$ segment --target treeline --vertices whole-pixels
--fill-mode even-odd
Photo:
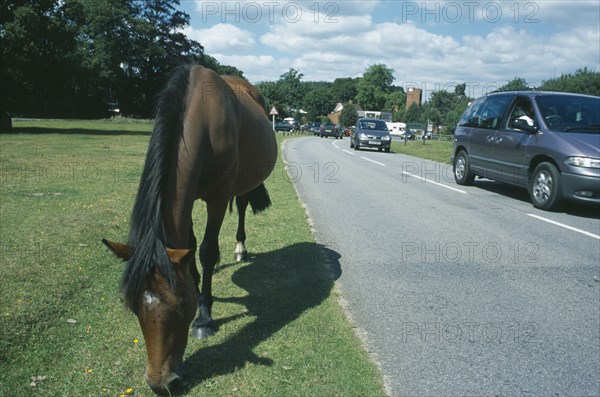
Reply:
[[[257,86],[265,97],[269,106],[275,106],[281,117],[294,117],[298,120],[307,121],[325,121],[326,116],[333,111],[337,103],[347,103],[351,101],[367,110],[400,109],[406,103],[406,94],[403,87],[393,85],[393,70],[382,64],[377,64],[369,67],[360,78],[338,78],[331,82],[301,81],[304,75],[299,71],[293,68],[281,75],[277,81],[259,82]],[[306,111],[306,114],[301,114],[300,110]]]
[[[180,63],[195,62],[214,69],[221,74],[243,75],[242,71],[222,64],[205,53],[201,44],[186,37],[181,30],[190,23],[190,15],[177,9],[181,0],[13,0],[0,2],[0,115],[6,116],[87,118],[108,116],[110,106],[118,107],[124,116],[151,117],[155,98],[171,70]],[[457,84],[453,90],[437,90],[429,93],[426,103],[406,109],[405,87],[394,85],[394,71],[385,65],[377,64],[367,68],[360,78],[341,77],[331,82],[303,81],[304,74],[294,68],[284,73],[277,80],[257,83],[270,106],[275,106],[282,117],[291,116],[304,122],[325,119],[338,103],[352,102],[367,110],[392,112],[394,121],[430,123],[436,126],[453,126],[472,98],[465,84]],[[544,81],[537,89],[569,91],[600,95],[600,73],[583,68],[573,73]],[[530,86],[524,79],[517,77],[498,89],[526,89]],[[347,105],[342,122],[349,125],[357,117]]]
[[[178,10],[179,0],[13,0],[0,3],[1,64],[0,68],[1,94],[1,113],[40,117],[105,117],[109,106],[118,106],[123,114],[141,117],[151,117],[154,99],[170,70],[181,62],[195,62],[211,67],[222,73],[242,75],[238,69],[221,65],[212,57],[205,55],[201,44],[186,37],[180,30],[189,24],[190,15]]]
[[[331,82],[302,82],[303,75],[300,71],[292,69],[281,75],[277,81],[257,83],[267,101],[268,105],[276,107],[281,117],[293,117],[303,122],[312,121],[325,122],[337,103],[347,104],[351,101],[365,110],[390,112],[394,121],[413,123],[431,123],[436,131],[441,127],[441,133],[450,133],[462,113],[474,98],[470,96],[469,88],[466,83],[458,84],[451,91],[439,89],[431,92],[426,102],[406,108],[406,93],[403,87],[394,85],[393,70],[382,64],[376,64],[367,68],[360,78],[339,78]],[[494,87],[496,91],[537,89],[541,90],[566,91],[600,96],[600,73],[583,68],[571,74],[566,74],[544,81],[535,88],[523,78],[516,77],[502,86]],[[345,106],[341,116],[341,123],[348,126],[354,123],[357,116],[352,106]],[[300,113],[300,108],[308,113]]]

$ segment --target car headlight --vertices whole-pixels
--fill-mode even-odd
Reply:
[[[360,133],[359,135],[359,139],[364,140],[368,139],[367,135],[363,133]]]
[[[587,168],[600,168],[600,159],[595,158],[585,157],[573,156],[575,157],[568,157],[565,162],[569,165],[572,166],[582,167]]]
[[[386,135],[382,137],[382,141],[383,140],[387,141],[391,139],[390,135]]]

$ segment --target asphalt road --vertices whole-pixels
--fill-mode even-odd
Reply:
[[[317,242],[329,247],[334,267],[339,267],[339,287],[348,309],[370,352],[381,367],[386,385],[394,396],[539,396],[543,395],[600,396],[600,210],[596,207],[566,206],[562,212],[544,212],[533,208],[524,190],[486,180],[477,180],[474,187],[457,186],[453,180],[451,166],[399,154],[350,149],[348,139],[338,140],[309,137],[284,141],[283,155],[290,175],[313,223]]]

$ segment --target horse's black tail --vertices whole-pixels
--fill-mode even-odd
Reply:
[[[257,214],[265,210],[270,207],[272,203],[268,192],[266,188],[262,182],[261,184],[254,189],[249,192],[243,194],[236,197],[236,200],[246,200],[250,205],[252,209],[253,214]],[[233,201],[233,197],[230,201],[229,210],[232,211]]]
[[[272,203],[268,192],[266,188],[262,182],[261,184],[251,191],[247,193],[249,202],[253,212],[253,214],[257,214],[265,210],[270,207]]]

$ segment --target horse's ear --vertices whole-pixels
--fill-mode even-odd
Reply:
[[[177,265],[183,264],[187,259],[188,255],[192,254],[194,252],[193,250],[185,249],[173,249],[167,248],[166,251],[170,261],[172,264]]]
[[[103,238],[102,241],[117,257],[126,261],[130,258],[133,253],[134,249],[132,246],[125,244],[118,243],[109,241]]]

